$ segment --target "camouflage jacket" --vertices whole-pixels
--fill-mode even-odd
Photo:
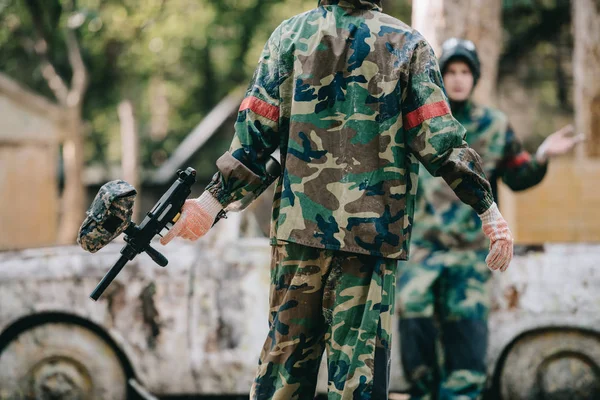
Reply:
[[[496,195],[496,183],[499,178],[513,190],[518,191],[532,187],[542,180],[546,172],[546,164],[540,165],[523,148],[510,126],[505,115],[497,110],[468,103],[453,115],[467,128],[466,142],[481,155],[486,175],[489,179]],[[471,208],[464,205],[450,189],[439,179],[434,177],[426,171],[420,171],[415,218],[418,222],[413,229],[413,245],[434,250],[444,250],[450,248],[467,250],[486,248],[488,242],[481,229],[481,220]]]
[[[419,161],[434,175],[441,176],[453,187],[459,198],[479,212],[485,211],[493,201],[490,186],[483,173],[478,155],[464,143],[464,129],[451,115],[436,59],[430,47],[421,35],[400,21],[381,12],[380,1],[352,0],[341,1],[321,0],[318,8],[284,21],[274,32],[264,47],[259,64],[237,117],[234,137],[229,151],[217,161],[218,172],[207,188],[224,206],[259,187],[264,175],[264,160],[278,147],[281,151],[282,173],[275,190],[271,242],[283,241],[318,247],[406,260],[412,223]]]

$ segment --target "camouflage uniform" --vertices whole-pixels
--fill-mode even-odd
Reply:
[[[408,378],[413,384],[411,398],[474,399],[481,395],[486,378],[485,357],[487,345],[487,320],[489,309],[488,281],[490,276],[485,260],[489,244],[481,229],[481,220],[472,209],[465,206],[443,182],[425,171],[420,173],[415,218],[411,248],[411,261],[399,271],[398,279],[401,349],[403,367]],[[547,166],[538,164],[522,147],[509,125],[506,116],[498,110],[478,106],[469,102],[458,109],[453,108],[454,115],[467,129],[466,142],[482,156],[485,172],[493,186],[499,177],[513,190],[523,190],[540,182],[545,174]],[[441,361],[443,368],[437,367]]]
[[[389,316],[394,303],[395,260],[407,259],[419,163],[451,184],[459,197],[481,214],[493,203],[492,191],[482,171],[478,155],[463,142],[464,128],[451,116],[436,59],[423,37],[405,24],[381,12],[380,1],[352,0],[343,1],[321,0],[318,8],[284,21],[271,36],[262,53],[258,67],[238,114],[232,146],[216,163],[219,170],[206,189],[225,206],[260,188],[265,178],[265,162],[275,149],[281,149],[282,176],[276,183],[271,234],[273,249],[270,331],[261,355],[260,364],[251,395],[253,399],[313,399],[318,364],[325,347],[329,356],[329,399],[387,399],[391,324]]]

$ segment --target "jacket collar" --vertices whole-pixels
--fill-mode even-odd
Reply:
[[[454,117],[458,120],[464,122],[471,120],[471,115],[474,108],[474,104],[470,98],[466,101],[462,102],[455,102],[450,100],[451,111]]]
[[[336,5],[346,8],[361,9],[373,10],[380,11],[382,10],[381,0],[374,0],[370,1],[368,0],[319,0],[319,6]]]

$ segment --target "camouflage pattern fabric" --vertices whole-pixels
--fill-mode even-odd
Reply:
[[[251,400],[312,400],[315,394],[317,375],[322,355],[325,349],[328,357],[328,400],[364,399],[383,400],[387,398],[389,376],[393,306],[394,306],[396,262],[391,259],[309,247],[291,243],[283,243],[273,247],[271,278],[269,333],[261,354],[259,369],[250,396]]]
[[[465,130],[451,115],[436,59],[430,47],[421,35],[403,23],[381,12],[380,2],[363,0],[341,1],[321,0],[318,8],[283,22],[273,33],[264,48],[255,74],[237,117],[231,149],[217,161],[218,172],[206,189],[225,206],[258,189],[265,178],[265,160],[277,148],[281,149],[282,176],[277,182],[273,209],[272,244],[279,240],[315,247],[406,260],[412,224],[419,162],[433,175],[442,177],[453,189],[459,198],[479,213],[487,210],[493,201],[491,190],[482,170],[479,157],[463,140]]]
[[[491,108],[479,106],[469,102],[459,109],[453,111],[456,119],[467,128],[466,142],[481,155],[485,172],[495,190],[498,177],[513,190],[518,191],[527,189],[539,183],[545,175],[547,169],[545,164],[540,165],[527,153],[509,125],[507,118],[502,112]],[[489,244],[481,228],[481,220],[471,207],[465,206],[444,181],[422,170],[419,175],[419,185],[414,219],[418,221],[413,230],[413,241],[416,246],[434,249],[485,249]]]
[[[99,250],[124,231],[129,224],[133,211],[134,201],[137,193],[134,187],[122,180],[116,180],[107,183],[101,187],[99,191],[86,213],[87,217],[83,222],[78,234],[77,241],[84,250],[94,253]]]
[[[463,204],[441,179],[434,177],[426,171],[420,171],[413,234],[411,262],[402,268],[398,280],[401,347],[402,362],[407,376],[413,384],[411,398],[420,399],[475,399],[481,395],[485,382],[485,355],[487,347],[487,319],[489,308],[488,280],[490,276],[485,260],[489,243],[481,230],[481,220],[471,208]],[[499,177],[513,190],[523,190],[541,182],[546,172],[546,166],[538,164],[523,148],[508,123],[506,116],[498,110],[479,106],[469,102],[459,107],[453,107],[454,116],[467,128],[466,142],[481,155],[485,172],[495,189]]]
[[[412,257],[414,261],[403,263],[398,275],[398,304],[401,317],[399,324],[402,363],[406,376],[411,383],[411,399],[429,399],[448,400],[480,398],[486,379],[487,319],[490,306],[488,288],[491,273],[485,262],[488,250],[436,251],[414,248]]]
[[[486,320],[489,312],[489,296],[487,290],[487,284],[491,274],[485,262],[487,254],[487,249],[473,250],[437,251],[413,247],[413,253],[411,261],[403,262],[398,274],[398,311],[405,318],[432,318],[437,315],[442,321],[469,319]]]

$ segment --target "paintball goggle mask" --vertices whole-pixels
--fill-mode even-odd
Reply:
[[[93,202],[86,213],[87,216],[82,225],[79,231],[77,241],[84,250],[94,253],[99,250],[123,232],[130,225],[133,209],[134,201],[137,193],[134,187],[125,181],[120,180],[116,180],[107,183],[101,187]]]
[[[481,65],[475,44],[469,40],[455,38],[451,38],[442,43],[442,54],[439,60],[439,64],[442,74],[444,74],[447,67],[451,61],[458,59],[465,61],[471,70],[474,78],[474,84],[476,85],[481,75]]]

